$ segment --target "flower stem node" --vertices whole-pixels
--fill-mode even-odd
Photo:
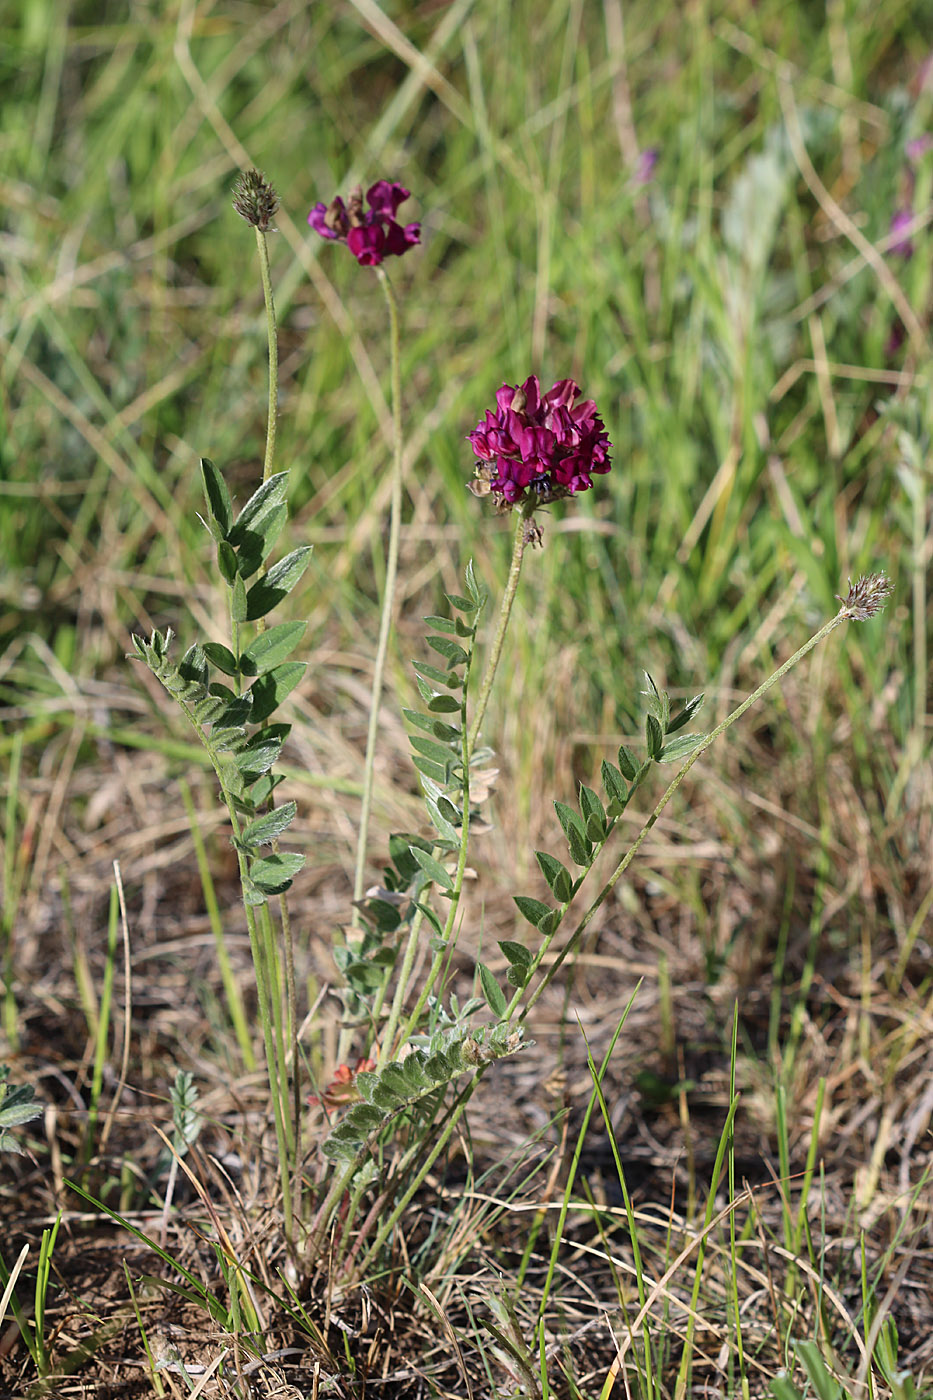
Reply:
[[[258,170],[252,169],[241,174],[234,187],[233,208],[245,221],[263,233],[269,231],[272,226],[272,220],[279,206],[278,195],[273,187]]]
[[[499,510],[507,510],[520,503],[529,515],[535,508],[591,488],[593,475],[610,471],[609,438],[593,400],[580,400],[581,388],[571,379],[558,380],[551,389],[542,394],[537,376],[532,375],[520,386],[503,385],[496,394],[497,408],[488,412],[468,438],[478,461],[470,488],[477,497],[492,495]]]

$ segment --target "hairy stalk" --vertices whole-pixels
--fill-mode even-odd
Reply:
[[[510,569],[500,607],[496,630],[482,680],[478,691],[476,708],[469,734],[466,756],[467,765],[475,748],[487,707],[501,654],[521,571],[524,552],[528,542],[527,526],[534,508],[534,502],[525,502],[517,512]]]
[[[278,360],[277,325],[266,233],[262,227],[256,226],[255,231],[266,315],[268,354],[268,397],[266,441],[263,468],[263,483],[273,474],[277,433],[278,399]],[[283,1108],[283,1116],[288,1126],[288,1137],[294,1149],[294,1127],[300,1122],[300,1089],[298,1073],[298,1031],[297,998],[294,963],[294,945],[287,900],[284,892],[278,900],[285,953],[285,966],[287,1033],[292,1080],[292,1103],[288,1112]],[[280,1070],[286,1076],[283,1085],[287,1085],[287,1068],[284,1058]],[[300,1188],[296,1180],[291,1189],[298,1200]],[[258,630],[265,630],[265,618],[260,618],[257,624]],[[298,1153],[293,1151],[293,1159],[297,1167]],[[273,842],[273,850],[278,851],[278,842]]]
[[[558,969],[577,944],[597,911],[631,863],[649,833],[695,763],[719,737],[806,655],[842,623],[849,620],[854,615],[845,604],[840,610],[715,728],[689,757],[670,783],[609,879],[587,909],[568,940],[521,1011],[520,1020],[524,1020],[536,1002],[553,979]],[[529,977],[538,969],[557,933],[545,938],[530,966]],[[518,989],[505,1014],[510,1017],[515,1011],[522,996],[522,989]]]
[[[379,713],[386,657],[393,610],[398,560],[402,501],[402,444],[400,351],[398,307],[388,276],[380,265],[376,270],[388,305],[390,336],[391,394],[393,430],[393,460],[389,539],[383,600],[371,695],[369,723],[364,763],[363,786],[353,890],[354,902],[359,901],[363,894],[367,841],[372,802],[374,766]],[[359,910],[354,906],[352,923],[357,927],[360,922]]]
[[[238,870],[245,911],[251,954],[257,982],[257,999],[265,1053],[266,1067],[274,1113],[284,1211],[285,1238],[291,1242],[293,1231],[290,1163],[294,1153],[288,1149],[293,1138],[292,1125],[286,1123],[284,1108],[287,1093],[280,1080],[280,1062],[270,1008],[272,1004],[267,977],[263,943],[254,908],[245,899],[250,877],[244,852],[237,846]],[[184,700],[177,697],[180,706],[206,750],[215,773],[229,817],[234,838],[240,838],[241,829],[234,799],[226,784],[222,766],[190,708]]]
[[[357,1276],[364,1275],[371,1262],[377,1258],[380,1251],[400,1218],[445,1148],[467,1108],[473,1092],[487,1066],[480,1066],[470,1082],[459,1095],[436,1141],[408,1183],[406,1189],[378,1231],[357,1272]]]
[[[263,473],[263,482],[271,476],[274,460],[277,429],[278,397],[278,357],[276,317],[271,280],[267,240],[263,230],[256,226],[255,230],[266,313],[269,365],[267,429]]]
[[[450,905],[442,936],[445,946],[449,943],[459,906],[468,853],[470,820],[470,745],[466,722],[466,710],[469,687],[469,677],[473,654],[472,650],[465,671],[461,710],[463,782],[462,793],[462,806],[463,818],[458,859]],[[427,975],[424,987],[402,1031],[401,1042],[405,1043],[416,1027],[423,1010],[450,951],[448,946],[437,951]]]
[[[470,742],[467,731],[466,714],[470,671],[474,652],[472,646],[464,673],[460,714],[462,741],[461,758],[463,768],[462,805],[462,821],[457,865],[449,900],[448,912],[441,937],[444,947],[438,949],[433,959],[417,1002],[406,1022],[399,1043],[404,1044],[415,1028],[450,951],[449,944],[457,916],[467,860],[469,839],[469,766]],[[392,1045],[406,995],[417,946],[418,933],[423,917],[418,909],[414,917],[383,1043],[386,1059],[392,1058]]]

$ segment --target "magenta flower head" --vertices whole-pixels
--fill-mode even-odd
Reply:
[[[543,505],[590,488],[592,475],[610,471],[609,438],[593,400],[581,400],[581,388],[571,379],[560,380],[542,395],[537,376],[532,375],[519,387],[503,385],[496,394],[497,405],[468,437],[477,458],[476,477],[470,488],[479,496],[492,494],[500,511],[528,501]]]
[[[328,206],[319,201],[309,213],[308,222],[321,237],[346,243],[360,265],[378,266],[387,255],[401,256],[420,241],[420,224],[415,222],[401,227],[396,218],[398,209],[411,195],[401,184],[379,179],[366,193],[369,209],[364,209],[362,187],[357,187],[351,192],[346,203],[338,195]]]

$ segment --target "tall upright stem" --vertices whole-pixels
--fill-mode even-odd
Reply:
[[[402,497],[402,447],[400,341],[397,303],[388,277],[381,265],[376,269],[388,306],[390,334],[391,395],[393,434],[393,457],[389,539],[384,591],[370,705],[370,714],[364,765],[362,797],[353,890],[354,901],[359,901],[363,892],[368,832],[372,803],[374,766],[379,714],[386,658],[393,611],[399,549]],[[359,911],[354,907],[353,922],[359,924]]]
[[[259,227],[255,229],[266,312],[269,367],[267,429],[263,474],[263,481],[267,480],[272,473],[276,442],[278,399],[278,357],[276,316],[272,289],[268,249],[265,233]]]
[[[469,733],[467,751],[467,762],[474,751],[481,728],[499,662],[519,580],[524,552],[528,541],[526,528],[534,507],[534,503],[525,503],[516,513],[516,517],[511,564],[500,607],[496,630],[477,696],[476,708]]]

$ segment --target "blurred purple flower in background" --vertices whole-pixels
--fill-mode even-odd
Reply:
[[[911,164],[916,164],[921,160],[927,151],[933,149],[933,134],[925,133],[907,142],[905,146],[905,153]]]
[[[895,212],[890,221],[890,235],[898,235],[912,223],[914,217],[910,209],[903,209]],[[909,258],[913,255],[913,243],[909,237],[902,236],[889,243],[887,251],[892,254]]]
[[[308,215],[308,223],[321,237],[345,243],[361,265],[378,266],[387,255],[401,256],[420,241],[420,223],[401,226],[396,219],[398,207],[410,197],[410,191],[398,183],[380,179],[367,191],[366,200],[370,207],[364,210],[362,188],[357,186],[351,193],[346,204],[339,195],[328,205],[318,202]]]
[[[592,399],[576,402],[582,391],[572,379],[560,380],[542,395],[537,376],[532,375],[520,386],[503,385],[496,393],[497,409],[489,412],[468,437],[478,461],[475,480],[470,486],[478,496],[492,494],[501,510],[530,499],[541,505],[587,489],[592,485],[591,475],[610,471],[609,440],[602,420]]]
[[[631,181],[637,185],[646,185],[653,179],[654,173],[660,154],[658,148],[647,148],[641,152]]]

